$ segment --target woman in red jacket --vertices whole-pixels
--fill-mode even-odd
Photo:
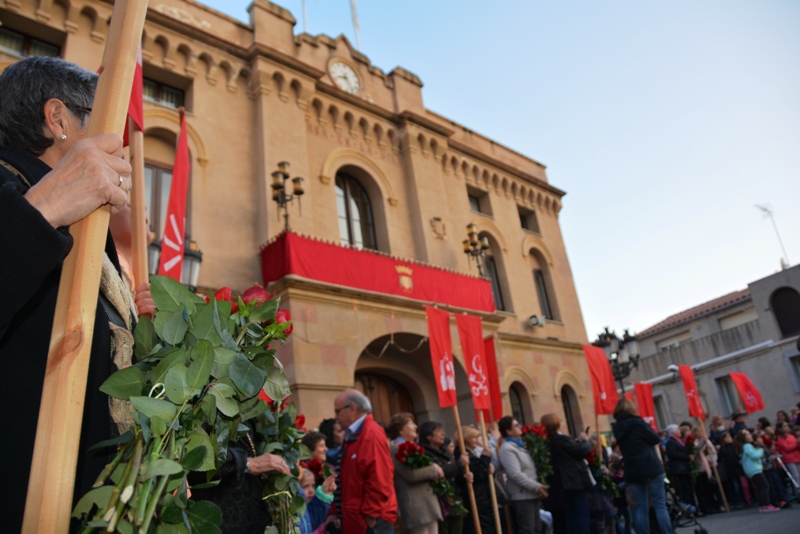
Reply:
[[[776,424],[777,441],[776,442],[776,450],[781,456],[784,463],[794,479],[795,483],[800,484],[800,450],[796,438],[792,434],[788,423],[782,421]]]

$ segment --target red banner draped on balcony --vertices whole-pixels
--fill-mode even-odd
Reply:
[[[322,282],[368,291],[399,296],[437,304],[492,313],[495,309],[490,282],[486,279],[479,278],[412,261],[399,259],[378,251],[360,250],[314,239],[292,232],[285,232],[263,247],[261,251],[262,273],[265,285],[290,274]]]

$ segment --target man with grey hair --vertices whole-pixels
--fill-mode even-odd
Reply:
[[[362,392],[348,388],[334,399],[334,410],[339,423],[346,431],[339,462],[339,479],[340,497],[331,509],[331,517],[340,520],[341,532],[349,534],[391,534],[397,517],[397,503],[394,486],[394,469],[389,450],[387,437],[382,427],[373,419],[371,402]]]

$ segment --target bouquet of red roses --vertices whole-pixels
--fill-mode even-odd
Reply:
[[[445,477],[430,481],[430,484],[434,492],[449,510],[449,515],[458,516],[466,515],[467,511],[464,507],[461,498],[456,495],[454,488]],[[397,461],[414,469],[430,465],[434,462],[431,457],[426,455],[421,447],[415,443],[406,441],[399,445],[398,450],[395,454]]]
[[[695,438],[693,434],[689,433],[686,437],[685,442],[685,450],[687,454],[695,456],[695,460],[690,462],[690,473],[692,481],[696,480],[699,472],[697,458],[698,452],[698,448],[695,442]]]
[[[550,459],[549,440],[544,425],[525,425],[522,430],[523,434],[523,439],[527,449],[533,460],[539,480],[543,483],[553,472],[552,464]]]

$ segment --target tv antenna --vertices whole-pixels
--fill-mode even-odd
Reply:
[[[781,248],[783,253],[782,262],[784,269],[789,267],[791,265],[783,243],[776,224],[774,219],[773,212],[772,208],[770,204],[764,204],[760,205],[756,204],[755,207],[762,212],[764,218],[769,217],[771,221],[775,231]]]

